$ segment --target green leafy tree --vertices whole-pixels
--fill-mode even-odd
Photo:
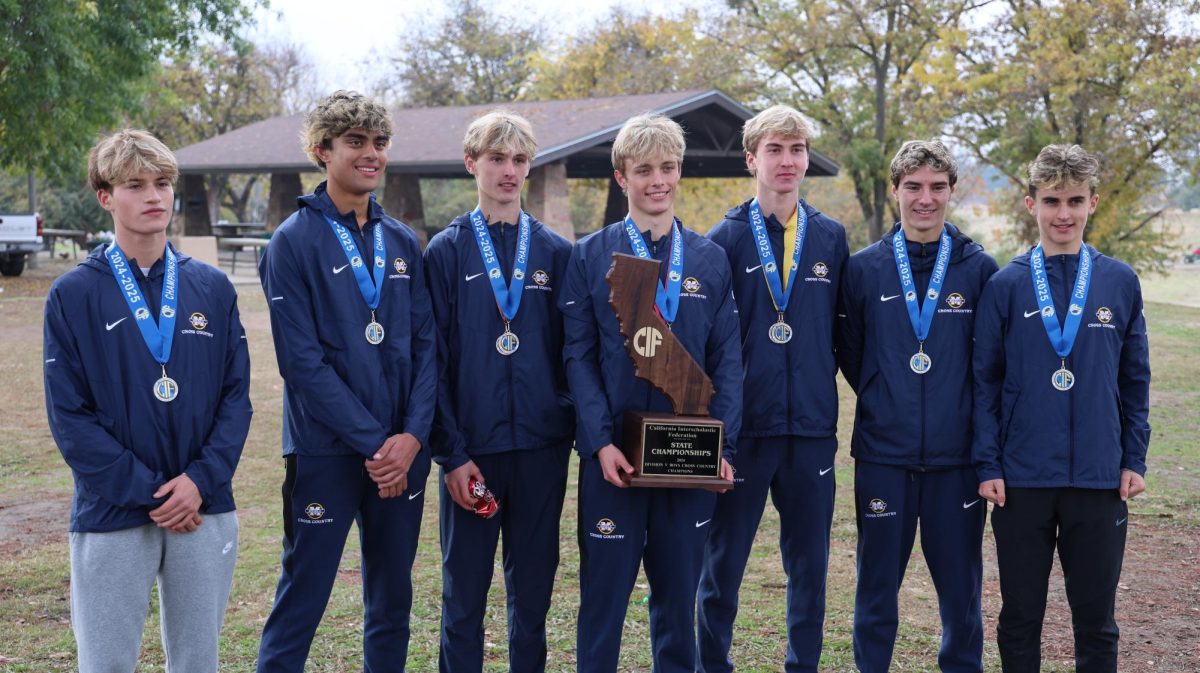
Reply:
[[[449,16],[430,30],[418,30],[403,38],[395,56],[390,59],[396,71],[383,85],[399,98],[404,105],[422,107],[447,106],[513,101],[520,97],[528,85],[531,74],[531,59],[542,43],[542,32],[537,26],[507,19],[484,9],[479,0],[457,0]]]
[[[152,74],[160,56],[173,47],[187,48],[207,33],[230,38],[250,20],[253,3],[239,0],[108,0],[99,3],[81,0],[0,0],[0,159],[0,166],[14,171],[58,175],[73,174],[100,129],[112,126],[140,107],[140,85]]]
[[[287,113],[287,101],[296,99],[298,90],[310,81],[312,67],[298,47],[291,45],[263,48],[244,42],[205,44],[189,53],[176,53],[161,67],[148,90],[137,120],[171,147],[178,148],[226,133],[254,122]],[[252,196],[262,176],[217,173],[206,176],[210,215],[217,222],[224,207],[236,221],[249,221]]]
[[[724,26],[723,17],[704,17],[698,10],[689,9],[674,17],[632,13],[618,8],[578,36],[568,38],[561,49],[538,52],[534,59],[534,76],[530,99],[569,99],[717,88],[737,98],[750,93],[753,86],[741,55],[716,36]]]
[[[1192,0],[1097,0],[1048,3],[1028,0],[1007,0],[1004,13],[974,32],[946,32],[944,45],[919,76],[932,104],[954,113],[946,129],[981,160],[1001,171],[1012,187],[1006,199],[1008,213],[1018,224],[1014,233],[1023,243],[1036,240],[1036,225],[1020,203],[1027,186],[1025,168],[1044,144],[1076,143],[1103,157],[1100,207],[1090,221],[1087,240],[1101,250],[1143,269],[1160,268],[1170,254],[1170,228],[1155,226],[1165,207],[1161,194],[1167,165],[1193,171],[1200,164],[1195,149],[1200,119],[1200,51],[1195,18],[1200,4]]]
[[[885,214],[897,218],[889,196],[889,163],[902,141],[937,134],[937,116],[931,123],[908,86],[915,67],[927,57],[943,30],[961,25],[966,14],[989,0],[728,0],[741,33],[736,37],[745,53],[753,58],[766,82],[763,99],[786,100],[818,123],[822,134],[815,146],[834,157],[851,179],[861,214],[868,227],[869,240],[877,240],[883,233]]]

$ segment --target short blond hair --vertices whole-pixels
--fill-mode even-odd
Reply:
[[[1042,149],[1035,160],[1028,166],[1028,195],[1033,198],[1039,188],[1058,189],[1068,186],[1087,184],[1091,194],[1095,194],[1099,184],[1100,162],[1097,156],[1086,151],[1079,144],[1051,144]]]
[[[532,161],[537,151],[537,142],[530,122],[519,114],[503,108],[497,108],[478,118],[469,125],[463,140],[463,150],[465,155],[474,159],[489,151],[505,151],[524,155]]]
[[[614,170],[623,172],[625,168],[625,161],[649,157],[662,153],[682,162],[686,148],[683,129],[679,124],[669,117],[659,114],[647,114],[633,117],[627,121],[617,135],[612,146],[611,158]]]
[[[124,182],[144,172],[156,173],[174,182],[178,176],[178,166],[174,156],[167,146],[154,136],[144,130],[124,129],[102,139],[90,151],[88,161],[88,178],[93,191],[112,191],[113,186]]]
[[[940,140],[914,140],[903,143],[890,164],[890,175],[893,188],[898,187],[902,178],[918,170],[923,166],[927,166],[934,172],[947,173],[949,185],[953,187],[957,181],[957,163],[947,147]]]
[[[301,135],[301,143],[308,158],[324,171],[326,165],[316,154],[316,148],[330,148],[333,139],[352,129],[361,129],[390,138],[393,132],[392,120],[386,108],[374,100],[358,92],[346,90],[338,90],[319,101],[314,109],[307,115]]]
[[[805,140],[805,146],[809,147],[811,138],[815,135],[815,129],[811,122],[795,109],[784,105],[774,105],[764,110],[745,122],[743,127],[742,138],[744,150],[752,154],[757,154],[759,144],[767,137],[773,134],[778,134],[788,138],[797,138]]]

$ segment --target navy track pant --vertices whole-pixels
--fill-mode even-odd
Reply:
[[[617,488],[604,480],[598,459],[585,459],[580,462],[579,493],[579,525],[581,601],[577,636],[577,671],[611,673],[617,671],[623,626],[639,566],[643,564],[650,587],[649,610],[653,665],[655,673],[695,673],[694,629],[696,592],[705,541],[713,514],[715,494],[701,489]]]
[[[281,574],[272,611],[265,624],[259,650],[258,673],[301,673],[333,587],[351,522],[359,526],[364,607],[364,673],[385,673],[405,671],[409,636],[409,616],[412,600],[411,571],[416,552],[424,502],[424,491],[430,465],[429,449],[422,449],[409,469],[407,490],[396,498],[380,499],[378,488],[367,473],[362,455],[314,456],[285,456],[286,474],[283,489],[284,533]]]
[[[855,496],[858,534],[857,557],[858,574],[853,632],[855,660],[860,671],[884,673],[889,670],[898,627],[898,595],[912,551],[919,520],[922,550],[937,593],[942,629],[938,666],[945,672],[977,673],[982,670],[983,629],[981,611],[982,561],[982,538],[987,503],[978,496],[978,481],[974,468],[919,472],[900,467],[857,461],[855,468]]]
[[[503,536],[503,562],[507,599],[509,670],[515,673],[545,671],[547,654],[546,621],[559,559],[559,523],[565,492],[570,447],[513,451],[471,457],[501,505],[493,518],[484,519],[454,503],[443,481],[440,487],[440,524],[443,567],[442,614],[439,669],[444,672],[478,672],[483,669],[484,619],[487,596],[492,580],[495,554],[499,538]]]
[[[698,595],[699,610],[697,634],[699,657],[698,670],[708,673],[734,671],[734,665],[729,657],[741,583],[768,493],[780,517],[780,548],[783,566],[787,576],[787,617],[788,649],[783,669],[790,673],[817,670],[822,648],[829,541],[835,494],[834,456],[837,448],[836,438],[781,437],[749,438],[740,442],[735,462],[735,489],[719,496],[706,545],[704,565]]]
[[[1065,581],[1065,591],[1071,611],[1075,643],[1076,669],[1079,673],[1113,673],[1117,672],[1119,631],[1114,615],[1116,593],[1121,570],[1128,526],[1128,508],[1115,489],[1049,488],[1007,488],[1005,508],[993,508],[992,527],[996,542],[1002,606],[998,621],[997,638],[1003,669],[1007,673],[1035,673],[1041,669],[1041,637],[1051,565],[1057,547]]]

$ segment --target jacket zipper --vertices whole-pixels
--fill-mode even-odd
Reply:
[[[1069,470],[1068,475],[1070,483],[1073,485],[1075,481],[1074,463],[1075,455],[1074,430],[1074,389],[1068,391],[1068,419],[1069,453]],[[1062,270],[1063,282],[1067,293],[1064,299],[1064,305],[1069,306],[1072,289],[1071,273],[1067,263],[1068,256],[1062,255]],[[1082,253],[1087,254],[1085,248]],[[1061,315],[1067,316],[1067,312]]]
[[[509,394],[508,401],[509,410],[508,421],[510,432],[510,440],[512,449],[517,449],[516,417],[515,404],[515,390],[513,380],[513,368],[512,359],[515,353],[504,357],[506,366],[508,389]],[[502,222],[498,223],[497,227],[503,249],[507,252],[508,248],[507,239]],[[515,252],[512,258],[515,259]],[[521,290],[523,293],[523,283]]]

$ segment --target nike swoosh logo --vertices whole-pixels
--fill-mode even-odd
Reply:
[[[277,301],[282,300],[285,298],[282,296],[271,297],[271,301]]]
[[[115,327],[122,322],[128,318],[124,317],[112,323],[106,323],[106,331],[111,331]]]
[[[886,302],[901,296],[900,294],[890,296],[882,295],[881,293],[880,300],[882,302]]]
[[[747,274],[752,273],[762,267],[762,263],[758,265],[753,267],[746,267],[745,271]]]
[[[831,467],[821,470],[819,470],[819,476],[823,476],[829,472],[834,469],[832,465]]]
[[[1115,526],[1119,526],[1123,524],[1127,521],[1127,518],[1123,518],[1121,519],[1116,521]]]
[[[1040,313],[1042,311],[1038,310],[1033,310],[1035,311],[1028,311],[1024,313],[1024,317],[1026,318],[1031,317]]]
[[[415,493],[409,495],[408,498],[410,501],[416,498],[422,494],[424,489],[422,489],[422,490]]]
[[[575,304],[576,302],[573,300],[565,303],[565,306],[570,306]]]
[[[980,502],[980,498],[975,500],[968,503],[966,502],[963,503],[963,509],[968,509],[970,508],[979,502]]]
[[[710,519],[704,521],[700,521],[696,522],[695,527],[699,528],[705,525],[711,521],[711,517]]]
[[[340,273],[350,265],[346,264],[339,267],[333,267],[331,271],[335,274],[339,274]]]
[[[483,275],[483,272],[482,272],[471,275],[466,275],[464,280],[468,282],[478,277]]]

